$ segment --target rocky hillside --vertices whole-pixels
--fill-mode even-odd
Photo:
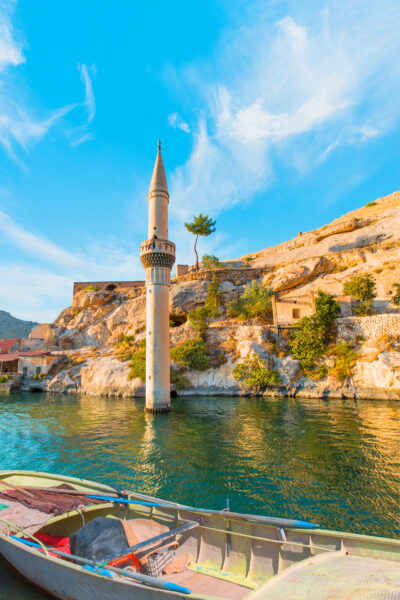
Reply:
[[[396,192],[348,214],[319,229],[298,235],[295,239],[224,264],[219,273],[223,305],[238,298],[253,280],[271,288],[284,297],[293,298],[320,289],[337,296],[343,295],[343,283],[355,274],[371,273],[376,280],[377,292],[373,316],[338,318],[336,324],[336,341],[348,340],[355,345],[351,376],[340,380],[334,376],[335,368],[329,367],[336,362],[327,356],[324,374],[318,379],[307,377],[299,362],[292,357],[285,337],[278,339],[271,323],[255,319],[246,321],[228,319],[224,308],[219,317],[212,320],[203,336],[211,356],[210,368],[202,371],[185,370],[186,387],[177,393],[192,394],[221,394],[254,393],[256,389],[239,383],[232,376],[233,368],[254,355],[259,356],[267,367],[278,374],[279,382],[258,393],[324,397],[329,396],[400,397],[400,354],[399,349],[400,309],[391,302],[393,285],[400,282],[400,193]],[[64,310],[57,319],[58,334],[50,347],[60,355],[60,361],[53,370],[47,389],[54,391],[79,391],[92,394],[144,395],[144,386],[140,378],[130,378],[129,346],[133,352],[145,336],[145,296],[139,292],[106,292],[82,291],[75,296],[71,307]],[[188,340],[198,338],[198,334],[186,319],[189,311],[204,305],[212,273],[203,271],[197,275],[192,272],[172,285],[170,294],[171,346],[177,346]],[[123,352],[124,343],[128,351]]]
[[[15,338],[23,338],[27,337],[33,328],[39,324],[31,321],[27,321],[14,317],[8,312],[0,310],[0,339]]]

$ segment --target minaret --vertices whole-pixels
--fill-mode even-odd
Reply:
[[[141,261],[146,273],[146,410],[153,412],[169,411],[170,407],[170,371],[169,348],[169,304],[170,272],[175,260],[175,244],[168,240],[168,212],[169,196],[165,172],[161,154],[161,145],[159,141],[157,156],[148,195],[149,210],[148,227],[148,239],[141,244],[140,253]]]

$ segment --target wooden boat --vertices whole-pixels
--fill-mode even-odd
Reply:
[[[261,600],[310,599],[323,600],[333,598],[347,599],[400,598],[400,540],[389,539],[325,530],[303,522],[188,507],[134,492],[120,498],[115,488],[80,479],[43,473],[22,471],[0,471],[0,492],[20,486],[29,493],[35,488],[53,488],[60,484],[68,484],[82,494],[101,497],[99,503],[51,517],[36,533],[31,534],[2,520],[0,511],[0,554],[19,574],[54,597],[65,600],[175,600],[188,597],[199,600]],[[112,516],[123,520],[139,518],[151,519],[168,526],[170,530],[181,528],[177,556],[190,553],[194,561],[180,573],[150,577],[124,569],[110,570],[100,563],[86,564],[75,561],[46,547],[38,538],[39,533],[68,536],[82,527],[82,518],[87,523],[99,516]],[[3,494],[0,504],[5,502]]]

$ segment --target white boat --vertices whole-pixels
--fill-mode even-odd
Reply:
[[[400,598],[400,540],[324,530],[306,522],[188,507],[131,491],[121,498],[115,488],[85,480],[45,473],[22,471],[0,471],[0,494],[8,489],[24,490],[28,494],[39,488],[53,488],[61,484],[68,484],[85,496],[100,496],[99,503],[75,509],[57,516],[52,516],[32,534],[5,519],[0,509],[0,553],[3,559],[27,580],[56,598],[64,600],[174,600],[187,597],[199,600],[312,600],[364,600],[368,599],[393,600]],[[39,538],[42,533],[52,536],[68,536],[82,527],[82,519],[87,523],[99,516],[119,518],[123,521],[133,519],[151,519],[173,530],[179,528],[176,556],[191,555],[193,561],[180,572],[152,577],[127,569],[120,569],[76,557],[72,560],[58,551],[46,546]],[[0,504],[6,504],[7,493],[1,495]]]

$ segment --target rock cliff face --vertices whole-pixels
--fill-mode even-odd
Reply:
[[[376,281],[378,297],[374,304],[376,315],[365,317],[345,317],[337,320],[337,339],[347,340],[364,339],[351,377],[341,383],[328,376],[316,382],[302,375],[299,363],[290,356],[276,352],[273,326],[260,322],[242,322],[220,318],[211,323],[205,335],[211,352],[222,352],[226,358],[223,364],[202,372],[187,372],[190,386],[179,394],[249,394],[255,392],[239,386],[232,376],[233,367],[253,352],[260,355],[270,367],[279,372],[283,384],[264,393],[319,397],[355,397],[400,398],[400,309],[390,302],[393,284],[400,283],[400,192],[395,193],[354,211],[317,230],[305,233],[292,240],[227,263],[218,273],[224,302],[238,298],[253,278],[290,299],[321,289],[338,296],[342,295],[344,281],[354,274],[372,273]],[[129,363],[118,358],[115,345],[122,336],[134,336],[137,342],[145,337],[145,295],[137,295],[137,291],[113,292],[81,291],[75,295],[72,306],[64,310],[57,319],[58,334],[49,347],[59,353],[60,361],[53,370],[53,376],[48,385],[48,390],[127,396],[144,396],[144,385],[140,379],[129,379]],[[170,330],[172,346],[198,337],[191,325],[185,321],[189,311],[204,304],[212,273],[202,272],[198,275],[191,272],[172,285],[170,297],[170,313],[173,326]],[[392,338],[391,345],[381,343],[384,336]]]

